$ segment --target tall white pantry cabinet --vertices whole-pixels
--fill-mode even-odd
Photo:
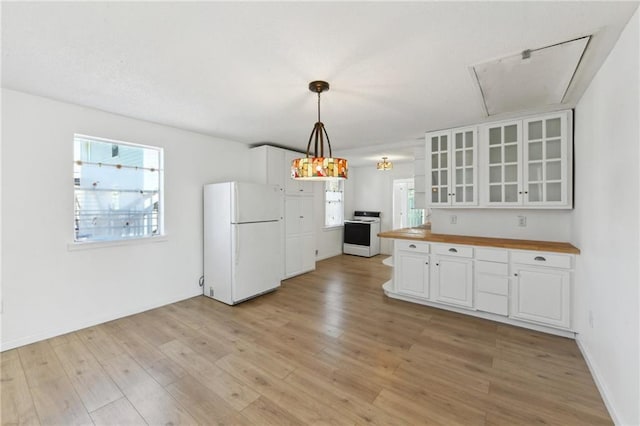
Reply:
[[[284,259],[282,267],[282,278],[289,278],[315,269],[315,239],[313,209],[314,199],[314,191],[313,182],[291,179],[290,171],[291,161],[305,154],[267,145],[251,148],[252,175],[255,182],[279,185],[284,193],[283,201],[282,242],[282,251]]]

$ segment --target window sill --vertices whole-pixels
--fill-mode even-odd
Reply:
[[[82,242],[78,242],[68,243],[67,246],[68,251],[86,250],[91,249],[103,248],[121,246],[128,246],[144,244],[166,242],[169,238],[165,235],[160,235],[158,236],[129,239],[110,241]]]
[[[331,231],[338,230],[343,228],[343,225],[336,225],[334,226],[326,226],[322,228],[324,232],[325,231]]]

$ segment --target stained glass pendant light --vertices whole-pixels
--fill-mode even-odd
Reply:
[[[306,151],[306,157],[296,159],[292,161],[291,170],[291,175],[292,179],[309,180],[347,179],[348,168],[346,159],[333,157],[329,137],[324,126],[320,118],[320,94],[325,91],[329,90],[329,83],[322,81],[314,81],[309,84],[309,90],[318,94],[318,119],[314,126],[309,139]],[[328,157],[324,157],[324,144],[326,138],[328,149]],[[311,156],[311,148],[312,140],[314,144],[313,156]]]
[[[393,166],[392,162],[388,161],[388,157],[382,157],[382,161],[377,163],[377,170],[390,170],[394,167]]]

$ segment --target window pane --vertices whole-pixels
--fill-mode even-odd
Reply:
[[[343,225],[344,217],[343,188],[343,180],[330,180],[325,182],[325,226],[327,227]]]
[[[163,173],[160,167],[162,160],[162,149],[74,135],[74,207],[75,241],[106,241],[153,236],[161,233],[161,194]]]

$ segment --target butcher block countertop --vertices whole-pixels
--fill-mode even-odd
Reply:
[[[512,249],[552,252],[575,254],[579,254],[580,250],[571,244],[563,242],[558,242],[496,238],[441,234],[436,234],[427,229],[415,228],[403,228],[379,233],[378,237],[385,238],[413,240],[440,243],[446,243],[479,246],[483,246]]]

